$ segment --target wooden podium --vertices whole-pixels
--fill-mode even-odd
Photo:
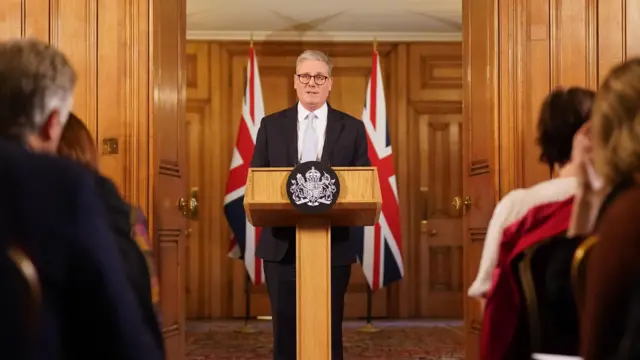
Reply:
[[[297,360],[331,360],[331,239],[330,226],[371,226],[377,223],[382,205],[377,169],[373,167],[333,167],[340,182],[340,195],[333,207],[327,212],[320,214],[308,214],[300,212],[291,204],[286,192],[287,180],[292,168],[249,168],[244,203],[247,219],[253,226],[296,226],[297,333]]]

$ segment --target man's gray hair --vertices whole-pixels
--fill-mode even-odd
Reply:
[[[0,136],[23,136],[27,134],[39,131],[51,113],[58,110],[61,122],[65,124],[73,105],[73,93],[77,79],[76,73],[65,56],[55,48],[41,41],[32,39],[23,39],[0,42]]]
[[[304,60],[312,60],[321,61],[328,65],[328,76],[331,76],[332,71],[333,67],[333,63],[330,57],[324,53],[320,51],[314,50],[306,50],[297,58],[296,65],[296,69]]]

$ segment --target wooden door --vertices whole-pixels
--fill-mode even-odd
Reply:
[[[465,74],[464,92],[463,192],[464,266],[464,290],[466,291],[477,273],[479,261],[488,224],[497,199],[496,163],[495,159],[497,142],[494,124],[497,116],[496,106],[497,92],[496,69],[496,15],[495,0],[464,0],[463,5],[463,66]],[[465,334],[466,360],[479,359],[479,337],[482,321],[481,308],[476,300],[465,297]]]
[[[454,199],[462,196],[462,115],[460,106],[451,106],[442,114],[433,114],[417,115],[418,134],[420,150],[418,166],[422,207],[421,208],[420,238],[417,248],[422,259],[418,272],[421,276],[420,297],[419,312],[421,316],[432,318],[450,318],[459,319],[463,317],[463,281],[462,271],[463,267],[462,226],[461,210],[453,205]]]
[[[201,302],[205,298],[198,295],[205,286],[202,282],[210,280],[206,273],[207,268],[201,265],[207,262],[207,250],[201,248],[202,243],[198,241],[203,235],[199,219],[201,182],[203,178],[203,152],[200,150],[204,148],[204,122],[206,118],[200,115],[199,108],[188,103],[186,117],[186,152],[190,197],[189,201],[195,201],[197,208],[190,209],[186,235],[185,252],[186,296],[185,300],[186,314],[187,319],[198,319],[197,309],[207,306]]]
[[[186,31],[185,27],[186,11],[185,0],[165,0],[154,2],[153,9],[152,77],[153,110],[152,115],[153,156],[155,167],[152,189],[154,197],[153,227],[155,232],[162,305],[163,329],[168,360],[179,360],[184,358],[185,318],[184,289],[185,237],[187,226],[187,220],[179,206],[179,199],[188,200],[187,180],[188,174],[185,158],[185,98],[186,88],[185,83]]]
[[[292,106],[297,102],[293,81],[297,56],[309,47],[327,52],[332,58],[335,65],[333,73],[334,81],[329,101],[332,106],[357,118],[361,118],[365,98],[366,88],[371,69],[372,44],[319,44],[307,45],[291,43],[273,43],[269,44],[256,44],[256,48],[266,115]],[[248,43],[242,44],[227,44],[223,46],[229,55],[231,92],[229,93],[231,108],[229,121],[234,123],[233,140],[237,133],[237,124],[239,120],[246,74]],[[367,283],[360,265],[355,263],[346,299],[345,318],[363,318],[366,314],[366,299]],[[243,317],[245,310],[245,295],[244,291],[246,272],[238,260],[234,266],[232,312],[235,317]],[[271,314],[266,286],[252,286],[251,293],[251,316],[258,316]],[[373,316],[382,317],[387,316],[387,289],[380,289],[374,296],[372,310]],[[388,55],[393,46],[379,46],[385,84],[389,84],[389,78],[385,70]]]
[[[411,299],[405,300],[406,316],[411,317],[448,318],[461,319],[463,315],[462,256],[462,242],[461,213],[452,206],[453,199],[462,195],[462,68],[461,64],[462,48],[460,43],[411,44],[408,53],[408,73],[421,80],[409,82],[409,110],[406,122],[408,129],[408,145],[409,163],[409,170],[403,173],[408,178],[405,183],[410,194],[407,214],[410,226],[402,246],[407,249],[406,262],[406,282],[414,288],[402,294]],[[399,144],[398,150],[403,151],[403,144]],[[400,155],[399,164],[403,161]]]

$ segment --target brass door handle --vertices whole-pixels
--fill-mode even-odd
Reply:
[[[468,196],[466,196],[462,201],[461,197],[457,196],[453,198],[452,204],[456,210],[460,210],[460,209],[463,204],[465,208],[469,208],[472,204],[472,199]]]
[[[198,218],[199,210],[198,212],[199,207],[198,196],[198,189],[199,188],[195,187],[191,189],[191,198],[189,202],[189,207],[188,211],[190,219],[195,220]]]
[[[187,215],[186,200],[183,198],[185,197],[180,197],[177,201],[177,206],[182,215],[186,217]]]
[[[191,193],[191,197],[188,201],[184,197],[180,197],[177,201],[177,206],[180,211],[184,217],[194,220],[197,219],[198,215],[199,202],[198,201],[198,188],[192,188]]]
[[[459,196],[455,196],[452,202],[453,207],[457,210],[459,210],[462,204],[462,201],[460,197]]]
[[[437,231],[435,230],[431,230],[429,234],[429,236],[433,237],[437,235]]]

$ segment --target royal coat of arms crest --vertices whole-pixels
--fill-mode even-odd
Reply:
[[[340,182],[336,173],[331,167],[324,163],[317,161],[309,161],[298,164],[290,173],[284,186],[290,203],[300,211],[306,213],[318,214],[326,212],[334,206],[340,195]]]
[[[326,172],[321,173],[312,166],[304,175],[297,173],[296,178],[291,180],[290,192],[293,202],[297,205],[305,204],[314,207],[324,203],[328,205],[333,202],[335,194],[337,190],[335,183],[336,179],[332,179],[330,175]]]

